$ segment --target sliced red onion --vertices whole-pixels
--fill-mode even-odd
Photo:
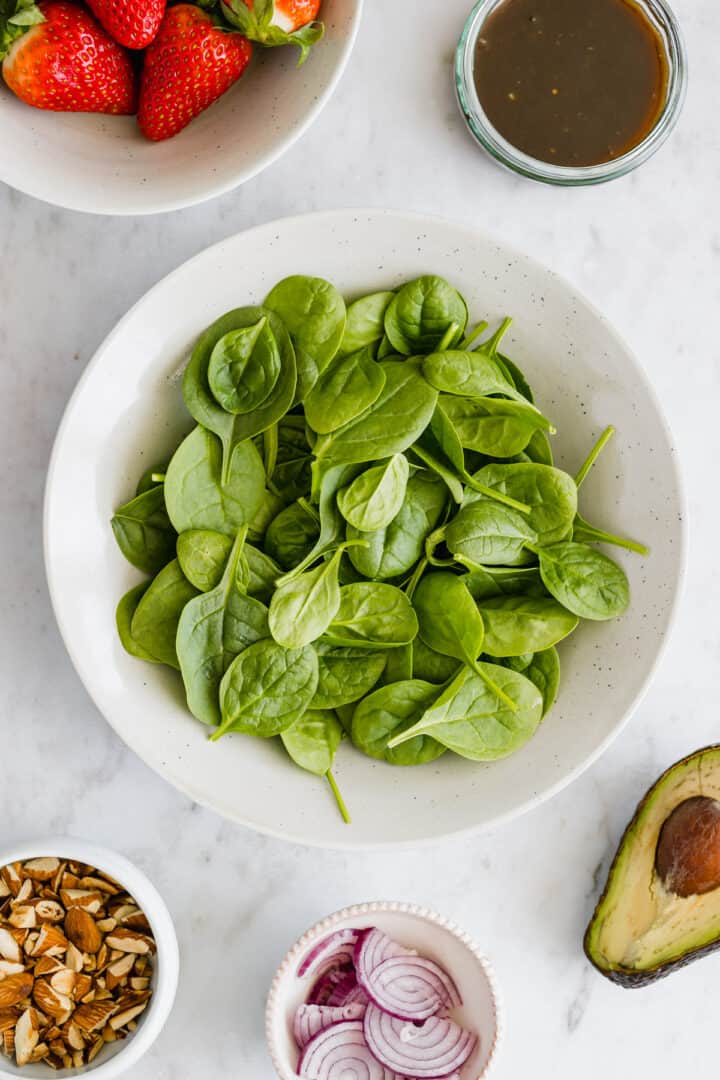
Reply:
[[[354,975],[354,971],[350,963],[346,962],[324,972],[314,983],[306,999],[307,1004],[327,1005],[336,987],[344,981],[348,975]]]
[[[343,975],[342,979],[336,983],[328,1000],[327,1004],[331,1006],[341,1006],[351,1001],[363,1000],[367,1002],[367,997],[362,990],[359,991],[363,998],[353,996],[358,989],[358,985],[355,971],[352,969]]]
[[[309,1080],[402,1080],[373,1056],[364,1038],[362,1021],[345,1021],[333,1025],[320,1032],[307,1044],[302,1052],[298,1066],[298,1075]]]
[[[337,1002],[338,1005],[361,1004],[366,1005],[370,1001],[363,989],[356,983],[354,987],[348,992],[342,1002]]]
[[[296,1012],[293,1025],[293,1033],[297,1044],[300,1049],[304,1048],[318,1033],[335,1024],[348,1020],[362,1020],[366,1008],[364,1004],[355,1003],[342,1007],[334,1007],[311,1005],[301,1005]]]
[[[298,977],[319,973],[342,962],[352,960],[354,950],[360,931],[352,928],[347,928],[330,934],[315,945],[306,955],[300,965],[297,972]]]
[[[389,957],[370,970],[363,972],[363,987],[370,998],[379,1008],[398,1018],[412,1021],[425,1019],[436,1014],[441,1010],[461,1005],[462,1001],[453,980],[439,965],[424,957],[408,954]]]
[[[460,1070],[477,1045],[477,1036],[465,1030],[448,1018],[431,1017],[419,1025],[390,1016],[372,1003],[367,1008],[363,1024],[363,1030],[367,1044],[375,1058],[388,1069],[406,1077],[412,1077],[416,1080],[440,1080],[448,1077]]]
[[[354,961],[358,982],[370,997],[369,982],[370,973],[386,959],[400,956],[404,957],[417,955],[416,950],[409,950],[400,945],[377,928],[372,927],[359,932],[354,952]]]

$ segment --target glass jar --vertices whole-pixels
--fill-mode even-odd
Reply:
[[[499,163],[515,172],[532,179],[561,186],[575,186],[601,183],[624,175],[643,163],[661,146],[675,125],[684,102],[687,80],[687,57],[681,32],[675,15],[663,0],[634,0],[655,28],[664,46],[668,76],[663,107],[653,128],[635,147],[618,157],[602,163],[588,166],[561,166],[533,158],[510,143],[492,126],[483,109],[477,93],[474,76],[474,64],[477,42],[486,21],[496,8],[507,0],[479,0],[466,22],[456,53],[455,78],[458,103],[471,133],[478,143]]]

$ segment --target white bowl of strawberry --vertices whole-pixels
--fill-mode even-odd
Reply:
[[[363,0],[204,0],[195,3],[135,0],[0,0],[0,138],[7,151],[0,162],[0,179],[26,193],[67,208],[107,214],[142,214],[178,209],[222,193],[250,179],[287,150],[313,120],[332,93],[350,53],[359,22]]]
[[[333,914],[309,930],[287,954],[273,981],[266,1009],[266,1035],[272,1061],[281,1080],[478,1080],[485,1080],[496,1055],[502,1027],[496,986],[489,963],[466,933],[446,918],[425,908],[397,902],[377,902],[358,905]]]

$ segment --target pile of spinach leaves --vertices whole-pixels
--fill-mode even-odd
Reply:
[[[578,513],[578,491],[613,429],[606,429],[575,477],[554,466],[550,440],[555,426],[538,410],[524,373],[499,350],[510,320],[484,340],[485,322],[468,332],[466,302],[446,280],[429,274],[393,290],[362,296],[348,305],[332,283],[297,275],[278,282],[261,305],[238,308],[217,319],[199,338],[185,372],[182,392],[195,425],[166,464],[145,471],[132,498],[111,519],[115,539],[128,562],[151,577],[124,595],[115,615],[121,643],[134,657],[178,668],[190,711],[219,738],[230,732],[278,739],[295,764],[328,780],[344,819],[350,820],[331,769],[343,737],[370,756],[400,767],[430,762],[449,751],[476,761],[493,761],[523,747],[555,700],[561,674],[556,646],[584,620],[614,619],[629,603],[628,579],[621,567],[591,545],[600,542],[646,553],[644,546],[594,527]]]

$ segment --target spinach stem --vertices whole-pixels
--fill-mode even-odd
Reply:
[[[418,584],[422,576],[425,572],[429,564],[428,558],[423,557],[418,563],[410,579],[405,587],[405,591],[408,598],[411,602]]]
[[[529,505],[518,501],[502,493],[495,489],[490,488],[475,481],[472,477],[468,477],[466,483],[474,490],[488,498],[504,504],[522,513],[529,514],[531,509]]]
[[[319,513],[315,509],[308,501],[306,497],[300,497],[297,501],[304,511],[320,526],[321,521]]]
[[[482,350],[490,356],[494,356],[497,350],[501,340],[504,337],[512,322],[512,318],[506,317],[497,330],[487,341],[482,344]]]
[[[648,546],[628,538],[621,537],[596,528],[582,519],[576,527],[576,537],[579,541],[605,543],[626,549],[644,556],[648,555],[650,550]]]
[[[458,324],[456,322],[452,322],[448,327],[440,342],[434,351],[437,352],[443,352],[447,350],[457,335],[459,328]]]
[[[489,324],[487,320],[483,320],[465,337],[458,347],[461,350],[468,350],[470,345],[488,328]]]
[[[348,809],[331,770],[327,770],[329,771],[325,774],[343,819],[346,824],[351,824],[352,822]]]
[[[263,432],[263,454],[268,486],[272,485],[271,484],[277,461],[278,447],[278,423],[273,424]]]
[[[481,669],[478,662],[474,661],[470,666],[474,672],[496,696],[501,701],[513,712],[518,712],[518,705],[485,673]]]
[[[579,489],[595,463],[599,455],[605,446],[615,433],[615,426],[609,425],[603,432],[599,439],[582,465],[575,478],[575,482],[578,489]]]

